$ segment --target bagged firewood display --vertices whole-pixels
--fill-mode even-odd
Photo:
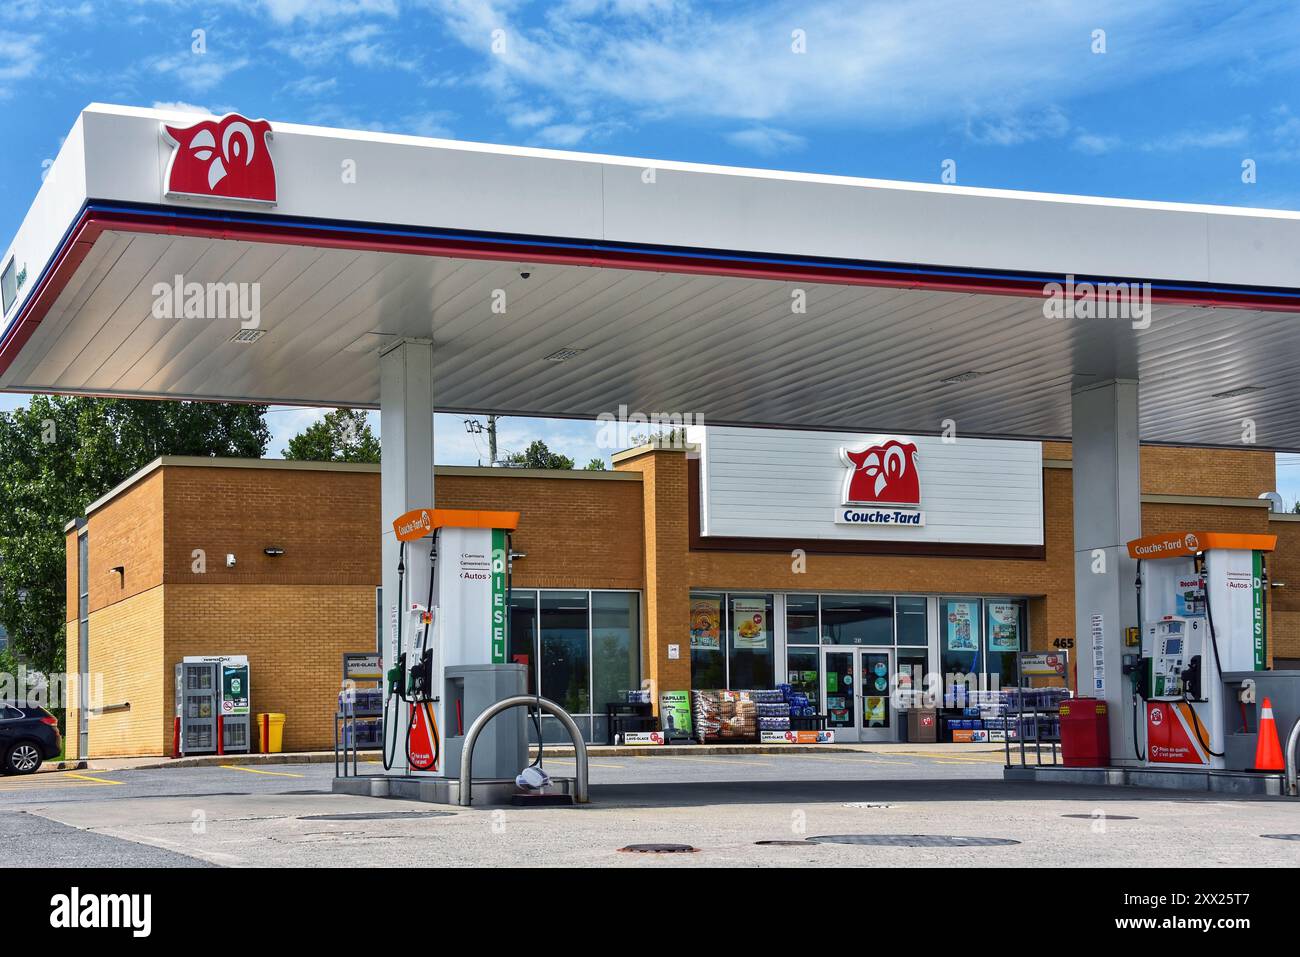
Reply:
[[[719,740],[722,724],[721,703],[718,691],[710,691],[692,690],[691,696],[693,732],[697,741],[707,743]]]

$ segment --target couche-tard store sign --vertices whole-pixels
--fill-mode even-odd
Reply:
[[[747,538],[764,547],[801,547],[811,539],[954,545],[1043,546],[1043,464],[1041,443],[967,438],[945,442],[942,437],[740,428],[710,426],[691,430],[691,442],[699,446],[699,535],[703,544],[741,548]]]
[[[855,451],[843,447],[838,452],[846,471],[843,482],[842,504],[835,509],[835,522],[845,524],[914,527],[925,526],[925,513],[921,509],[920,456],[915,444],[892,438],[885,442]]]

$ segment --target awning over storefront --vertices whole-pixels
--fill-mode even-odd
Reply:
[[[1066,438],[1071,432],[1071,389],[1119,378],[1141,382],[1141,438],[1150,441],[1238,445],[1247,418],[1258,446],[1299,450],[1300,213],[1073,197],[748,170],[273,124],[268,138],[253,121],[213,121],[169,112],[94,105],[78,118],[1,266],[6,287],[0,385],[5,390],[377,407],[381,348],[403,337],[433,339],[434,401],[438,408],[586,417],[626,410],[700,416],[710,423],[940,433],[949,419],[963,435]],[[1153,311],[1121,318],[1044,318],[1045,299],[1068,310],[1093,281],[1149,283]],[[194,283],[209,297],[236,283],[228,318],[184,318]],[[242,191],[255,202],[219,196]]]

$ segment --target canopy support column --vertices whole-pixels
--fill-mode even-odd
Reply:
[[[434,507],[433,451],[432,344],[426,340],[402,340],[380,355],[380,395],[382,455],[381,474],[381,512],[380,519],[383,598],[382,649],[385,673],[393,664],[398,615],[405,616],[411,602],[426,603],[429,585],[431,536],[407,543],[405,553],[405,594],[400,594],[398,568],[399,549],[392,523],[396,517],[416,508]],[[397,707],[397,733],[393,774],[409,773],[405,744],[406,706]],[[408,651],[413,646],[412,621],[408,615],[402,622],[403,644]]]
[[[1130,678],[1122,673],[1122,657],[1137,650],[1124,647],[1124,626],[1140,626],[1135,584],[1136,564],[1127,554],[1127,542],[1141,535],[1140,446],[1138,428],[1138,383],[1134,380],[1111,380],[1075,390],[1072,396],[1073,518],[1075,561],[1075,661],[1078,694],[1107,700],[1112,763],[1134,764],[1133,721]]]

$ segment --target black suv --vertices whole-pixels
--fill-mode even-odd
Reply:
[[[44,760],[58,757],[62,750],[62,739],[56,718],[44,708],[20,703],[0,703],[0,774],[30,774],[38,770]]]

